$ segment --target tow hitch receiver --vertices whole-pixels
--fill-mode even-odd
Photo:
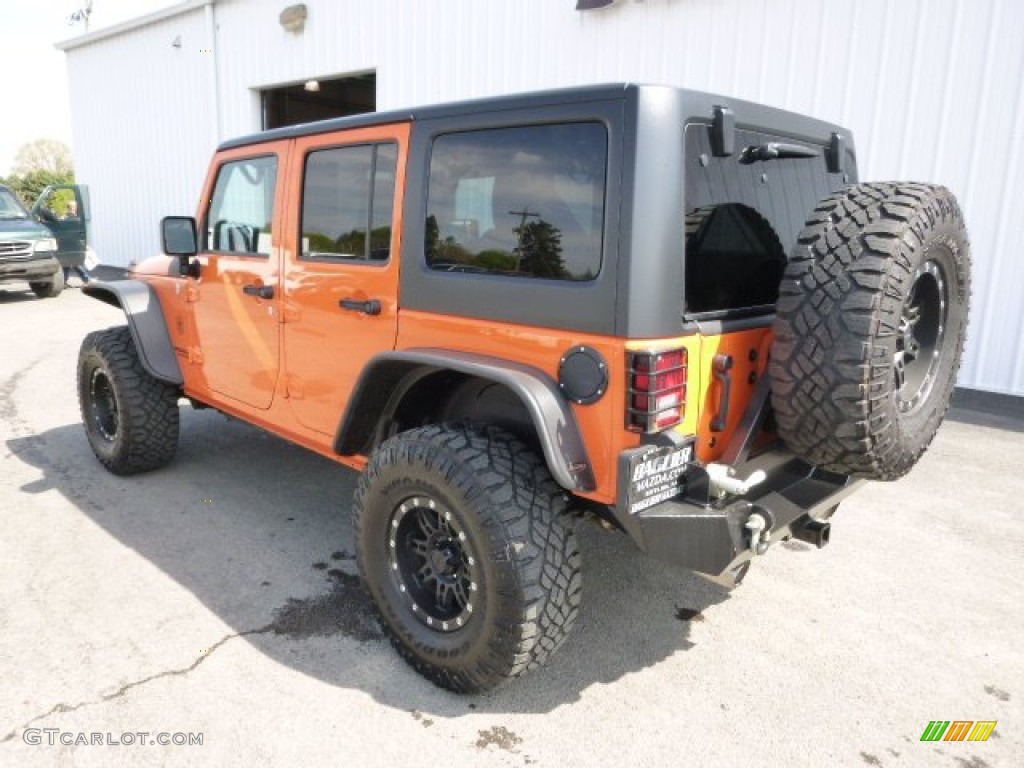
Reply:
[[[801,541],[812,544],[816,547],[820,549],[829,543],[830,537],[830,523],[824,521],[813,519],[809,519],[802,525],[794,526],[793,537]]]

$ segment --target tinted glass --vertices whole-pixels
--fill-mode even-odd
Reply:
[[[425,243],[427,263],[434,270],[581,281],[596,278],[601,266],[607,151],[607,131],[601,123],[579,123],[516,127],[441,135],[435,140],[431,157]]]
[[[219,171],[208,215],[206,235],[207,250],[269,256],[271,250],[273,210],[277,170],[277,157],[269,156],[225,163]]]
[[[387,260],[390,254],[397,146],[392,144],[331,148],[310,153],[307,159],[303,190],[302,229],[302,254],[303,258],[332,259]]]
[[[785,256],[781,245],[770,224],[756,211],[742,204],[728,203],[691,212],[687,217],[686,258],[686,307],[688,312],[698,313],[773,305],[776,301],[785,263]]]
[[[808,157],[783,157],[767,162],[740,162],[744,152],[774,142],[794,143],[794,138],[737,127],[735,134],[736,153],[724,157],[714,155],[710,125],[693,123],[685,128],[685,210],[687,215],[685,295],[688,313],[720,312],[734,314],[754,311],[767,313],[776,301],[787,254],[794,247],[798,234],[819,200],[844,184],[843,172],[830,173],[819,146],[797,140],[813,155]],[[855,181],[855,164],[852,155],[846,161]]]
[[[395,190],[398,146],[394,144],[385,144],[376,146],[376,155],[371,203],[371,218],[369,252],[369,259],[386,260],[390,253],[392,231],[394,196]]]

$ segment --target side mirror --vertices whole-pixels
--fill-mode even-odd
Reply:
[[[190,259],[198,253],[196,222],[194,218],[181,216],[169,216],[162,219],[161,224],[162,246],[164,252],[168,255],[179,257],[179,273],[184,276],[197,276],[195,266]]]

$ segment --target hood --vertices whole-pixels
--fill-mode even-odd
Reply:
[[[47,237],[53,237],[52,232],[31,218],[7,219],[0,218],[0,239],[9,240],[34,240]]]

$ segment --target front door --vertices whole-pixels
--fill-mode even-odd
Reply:
[[[409,129],[406,124],[346,131],[343,136],[313,136],[297,140],[292,153],[290,177],[301,181],[293,188],[297,199],[288,206],[294,219],[286,224],[287,232],[296,234],[285,259],[284,302],[284,335],[286,382],[290,406],[299,423],[324,435],[334,435],[356,380],[370,358],[395,346],[397,328],[399,256],[401,221],[400,206]]]
[[[206,387],[235,403],[266,410],[271,404],[280,366],[279,338],[280,216],[280,172],[287,160],[286,142],[275,142],[247,148],[246,153],[226,153],[216,170],[214,180],[206,186],[208,191],[201,227],[200,275],[194,300],[197,347],[189,355],[200,364]]]

